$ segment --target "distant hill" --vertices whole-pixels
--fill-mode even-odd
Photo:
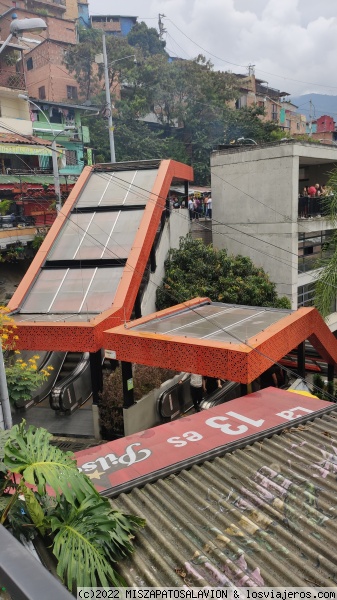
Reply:
[[[333,117],[337,124],[337,96],[318,94],[313,93],[311,94],[305,94],[301,96],[291,96],[286,98],[286,100],[291,100],[291,102],[298,106],[298,112],[306,115],[308,119],[310,115],[310,99],[312,102],[312,114],[313,120],[323,115],[327,115]]]

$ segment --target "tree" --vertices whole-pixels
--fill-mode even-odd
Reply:
[[[264,123],[261,119],[264,110],[258,107],[236,110],[229,107],[240,95],[237,77],[229,72],[215,71],[211,62],[201,55],[192,60],[177,60],[170,62],[156,30],[147,28],[146,23],[138,23],[130,32],[127,39],[109,35],[106,42],[109,67],[110,89],[114,108],[105,106],[105,97],[97,92],[103,89],[103,74],[102,67],[93,66],[94,54],[102,52],[101,39],[94,34],[91,41],[90,34],[80,33],[80,44],[68,50],[66,63],[77,79],[82,93],[86,99],[96,94],[96,102],[102,109],[102,117],[106,117],[112,109],[115,127],[117,160],[124,160],[124,156],[139,160],[150,157],[171,158],[181,161],[181,156],[193,166],[196,185],[210,185],[210,153],[218,145],[239,137],[251,137],[257,141],[270,142],[279,130],[274,122]],[[107,147],[108,133],[104,123],[92,129],[94,144],[97,148]],[[104,159],[109,160],[108,151],[104,149]],[[145,127],[149,127],[150,133],[145,133]],[[167,137],[170,141],[167,146],[164,141]],[[136,52],[137,65],[133,57]],[[152,131],[155,125],[158,131]],[[145,121],[150,123],[144,126]]]
[[[166,43],[160,40],[157,30],[154,28],[148,28],[144,22],[140,22],[135,24],[129,33],[127,37],[128,43],[132,46],[136,47],[142,50],[143,55],[147,55],[162,54],[168,57],[165,48]]]
[[[250,138],[258,142],[269,142],[274,140],[282,134],[284,138],[284,133],[276,123],[271,121],[262,121],[261,118],[264,114],[264,108],[254,106],[249,108],[245,107],[238,110],[229,110],[226,114],[224,124],[224,141],[228,143],[241,137]]]
[[[225,250],[217,250],[210,246],[206,246],[201,240],[193,240],[189,235],[185,238],[181,238],[179,248],[170,250],[168,258],[165,262],[165,277],[157,292],[156,304],[158,309],[162,309],[198,296],[208,296],[212,301],[257,306],[268,306],[280,308],[290,308],[290,301],[285,297],[279,298],[276,293],[275,284],[270,281],[269,277],[262,268],[255,267],[251,260],[247,257],[241,256],[229,256]]]
[[[314,301],[315,305],[324,318],[333,312],[336,300],[337,282],[337,169],[335,169],[329,178],[327,187],[328,195],[322,198],[322,211],[329,222],[333,225],[334,231],[329,241],[323,248],[323,258],[315,265],[321,269],[318,273],[315,285],[315,296]]]

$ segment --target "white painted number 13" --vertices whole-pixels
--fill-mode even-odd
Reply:
[[[231,423],[224,423],[224,421],[229,421],[228,417],[217,417],[213,417],[205,421],[207,425],[211,427],[220,429],[224,433],[230,435],[237,435],[245,433],[249,428],[245,425],[240,425],[235,428],[232,427]],[[231,411],[226,414],[234,418],[247,424],[257,428],[262,426],[264,422],[264,419],[257,420],[253,420],[247,417]]]

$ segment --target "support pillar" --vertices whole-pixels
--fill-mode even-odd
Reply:
[[[329,382],[333,382],[334,378],[334,374],[335,366],[334,364],[328,364],[328,380]]]
[[[185,207],[188,208],[188,204],[189,190],[189,183],[186,179],[186,181],[184,181],[184,193]]]
[[[297,352],[298,358],[297,371],[300,377],[304,379],[305,377],[305,342],[303,341],[298,345]]]
[[[157,267],[156,260],[156,253],[154,245],[153,245],[150,252],[150,263],[151,273],[153,273],[155,272]]]
[[[138,291],[137,295],[135,300],[134,309],[135,318],[137,319],[142,317],[141,306],[140,292]]]
[[[99,403],[99,395],[102,391],[103,387],[103,380],[102,361],[101,350],[94,353],[90,353],[90,368],[92,387],[93,400],[93,404],[98,405]]]
[[[123,408],[128,408],[134,404],[134,395],[133,380],[132,367],[132,363],[123,361],[121,362],[122,372],[123,395],[124,401]]]

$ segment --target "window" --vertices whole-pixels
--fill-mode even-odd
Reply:
[[[315,283],[297,287],[299,288],[298,289],[298,308],[299,308],[303,306],[313,306],[314,304],[315,288]]]
[[[75,86],[67,86],[67,99],[76,99],[78,98],[77,93],[77,87]]]
[[[38,88],[38,93],[39,99],[46,99],[46,95],[45,86],[40,86],[42,87]]]
[[[50,122],[54,123],[58,123],[62,124],[62,117],[63,115],[61,111],[57,109],[53,108],[50,115]]]
[[[27,70],[32,70],[33,68],[33,59],[30,57],[31,58],[27,59],[26,64]]]
[[[273,104],[272,107],[272,120],[274,121],[278,121],[278,114],[277,105]]]
[[[67,166],[72,165],[72,166],[77,165],[77,156],[76,151],[72,150],[67,150],[67,148],[65,152],[66,156],[66,164]]]
[[[298,272],[307,272],[320,267],[322,258],[327,258],[332,255],[333,248],[332,239],[334,234],[334,230],[322,230],[324,231],[308,232],[299,234],[298,251]]]

